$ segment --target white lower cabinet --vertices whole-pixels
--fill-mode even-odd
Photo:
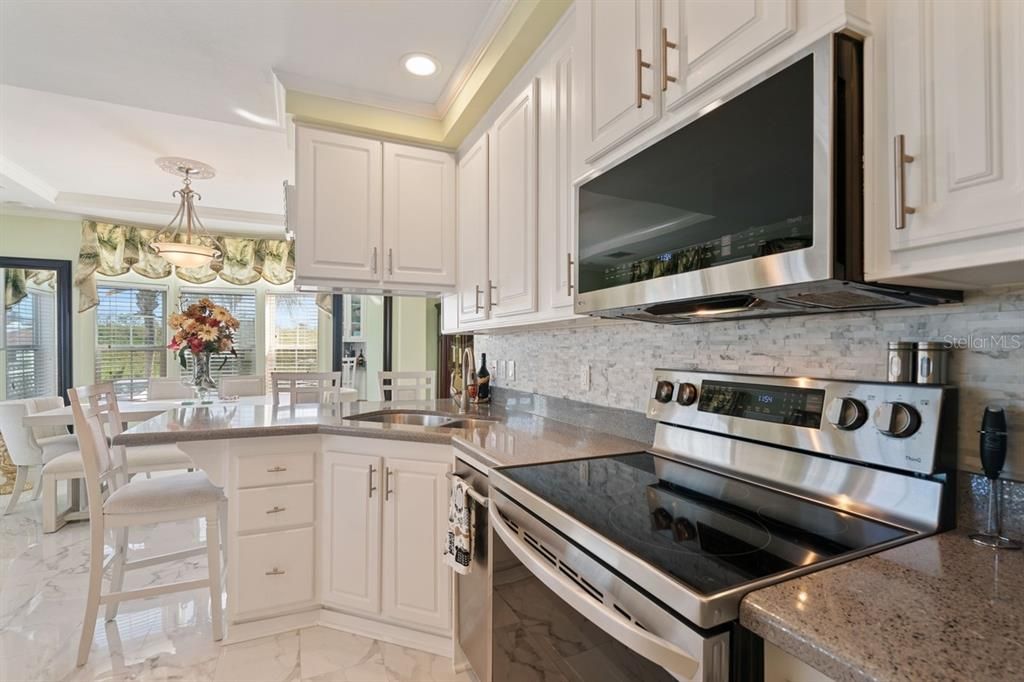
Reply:
[[[381,495],[378,476],[382,470],[382,458],[377,456],[332,452],[326,452],[323,456],[321,481],[322,499],[321,549],[323,569],[321,579],[322,598],[326,603],[340,608],[374,614],[380,613],[380,563]]]
[[[447,491],[448,485],[444,474],[450,469],[448,464],[389,457],[385,462],[385,483],[383,529],[382,614],[391,619],[436,630],[448,630],[451,619],[451,578],[449,570],[439,559],[446,526]]]
[[[326,607],[369,616],[391,624],[440,633],[451,631],[451,576],[440,555],[445,528],[448,462],[350,453],[329,449],[324,452],[321,473],[322,493],[321,599]]]
[[[237,554],[233,559],[238,565],[235,593],[245,612],[263,612],[295,604],[310,602],[315,598],[314,567],[314,534],[312,526],[292,530],[241,536],[237,542]]]

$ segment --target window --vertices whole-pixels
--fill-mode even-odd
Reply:
[[[166,306],[166,290],[139,286],[98,285],[97,289],[99,300],[96,315],[96,346],[95,377],[97,382],[113,382],[118,396],[131,399],[145,397],[149,378],[166,376],[167,363],[165,310]]]
[[[267,357],[266,368],[268,382],[272,371],[302,372],[319,370],[318,341],[318,311],[315,294],[268,294],[266,306],[266,339]]]
[[[56,368],[56,296],[54,291],[41,288],[30,288],[27,294],[17,303],[8,308],[3,308],[3,334],[1,340],[6,367],[4,398],[11,399],[57,395]]]
[[[255,373],[256,339],[256,296],[254,290],[242,289],[236,292],[227,292],[198,289],[183,289],[180,294],[180,305],[183,309],[203,298],[209,298],[216,304],[222,306],[238,319],[240,325],[235,335],[235,347],[237,358],[228,354],[215,355],[211,361],[211,374],[216,382],[221,376],[236,376],[251,375]],[[192,354],[186,353],[187,370],[181,371],[191,373]]]

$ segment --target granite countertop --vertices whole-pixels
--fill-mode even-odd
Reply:
[[[996,551],[975,545],[961,529],[922,539],[842,565],[816,572],[748,594],[741,603],[740,622],[753,632],[836,680],[912,682],[946,680],[959,682],[1024,680],[1024,552]]]
[[[180,407],[132,427],[115,438],[115,444],[132,446],[256,437],[321,434],[376,438],[453,445],[485,467],[555,461],[580,457],[627,453],[647,449],[646,444],[495,405],[472,406],[467,414],[460,414],[458,405],[453,400],[431,400],[382,403],[356,402],[333,405],[267,405],[221,404],[205,407]],[[470,428],[443,428],[348,420],[354,415],[382,411],[416,410],[450,414],[453,419],[464,417],[490,417],[495,421],[478,421]]]

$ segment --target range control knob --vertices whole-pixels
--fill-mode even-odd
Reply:
[[[655,400],[661,403],[667,403],[671,401],[674,393],[674,384],[669,381],[658,381],[655,394]]]
[[[881,433],[890,437],[903,438],[911,436],[919,429],[921,422],[920,414],[913,406],[900,402],[885,402],[874,411],[873,420],[875,425]]]
[[[860,428],[867,420],[867,409],[863,402],[854,398],[846,397],[837,397],[830,402],[826,409],[825,415],[828,422],[840,430],[851,431]]]
[[[695,402],[698,396],[698,389],[693,383],[682,383],[680,385],[676,400],[680,405],[689,406]]]

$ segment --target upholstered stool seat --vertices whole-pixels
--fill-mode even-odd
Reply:
[[[103,512],[108,515],[125,514],[145,514],[218,503],[225,499],[222,489],[214,486],[203,472],[191,472],[143,480],[135,479],[129,484],[114,491],[103,504]]]

